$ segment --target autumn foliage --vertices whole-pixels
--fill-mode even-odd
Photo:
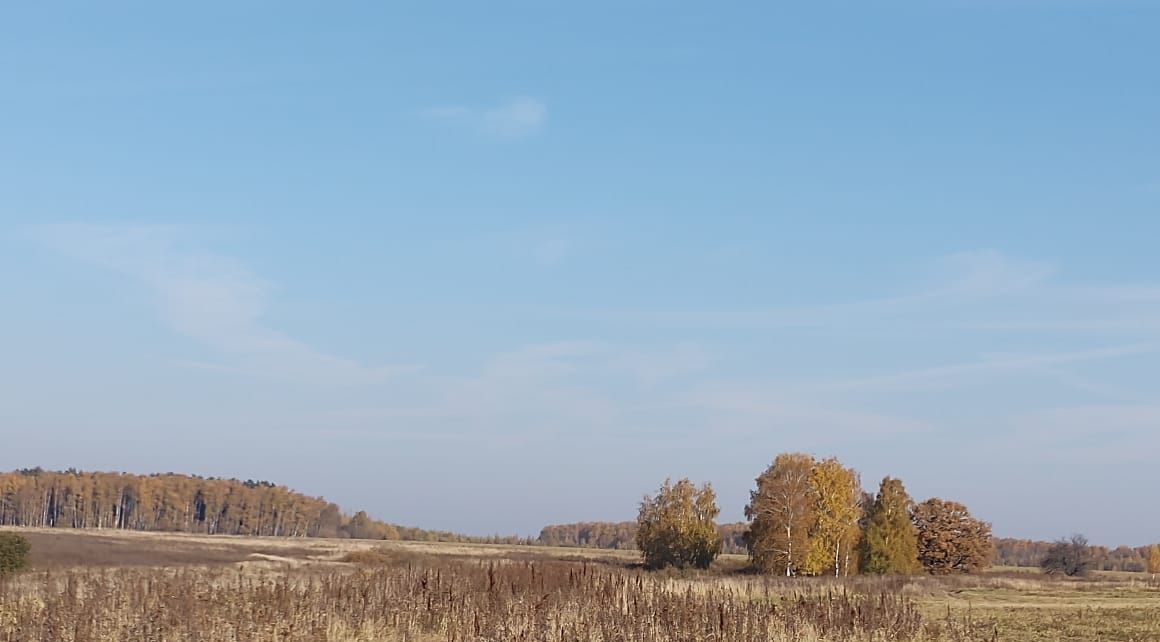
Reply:
[[[933,499],[914,506],[901,481],[889,477],[884,479],[872,503],[865,498],[857,473],[833,458],[819,461],[804,453],[790,453],[777,456],[769,467],[757,479],[745,512],[751,523],[746,538],[752,565],[761,571],[781,575],[849,575],[860,571],[875,574],[905,574],[925,570],[931,574],[972,573],[989,565],[992,555],[990,525],[973,518],[962,504]]]
[[[835,577],[852,574],[856,569],[857,559],[855,549],[861,537],[859,522],[862,515],[860,480],[858,474],[852,469],[844,467],[835,457],[815,463],[811,472],[810,482],[814,501],[813,522],[810,532],[810,545],[802,567],[803,572],[810,575],[831,574]]]
[[[721,551],[722,539],[713,522],[719,513],[714,492],[708,483],[697,489],[689,479],[682,479],[675,483],[667,479],[654,495],[645,497],[640,507],[636,540],[647,568],[662,568],[666,566],[707,568]]]
[[[439,541],[519,542],[518,538],[471,538],[452,533],[405,527],[374,520],[361,512],[350,518],[335,505],[321,498],[305,496],[284,486],[265,481],[208,478],[175,474],[136,475],[120,473],[67,471],[56,472],[33,468],[0,474],[0,526],[64,528],[96,528],[142,531],[184,532],[206,534],[301,537],[329,537]]]
[[[921,564],[930,574],[970,573],[989,567],[993,554],[990,525],[972,517],[965,506],[959,503],[933,498],[919,504],[913,510],[913,520],[918,533],[918,553]]]
[[[800,453],[780,454],[756,480],[756,486],[745,509],[745,516],[752,521],[747,538],[750,558],[754,566],[765,572],[790,576],[801,573],[811,546],[809,535],[814,524],[817,496],[812,484],[814,461],[811,456]]]

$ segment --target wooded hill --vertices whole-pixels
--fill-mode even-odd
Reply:
[[[66,471],[56,472],[33,468],[0,474],[0,525],[32,527],[97,528],[258,536],[323,537],[465,542],[520,542],[518,537],[472,538],[448,532],[406,527],[371,519],[364,511],[348,517],[335,504],[318,497],[310,497],[267,481],[208,478],[176,474],[135,475],[122,473]]]

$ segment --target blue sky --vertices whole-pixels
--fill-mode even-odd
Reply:
[[[739,519],[754,477],[782,450],[837,456],[860,470],[869,489],[885,474],[901,477],[915,496],[957,498],[1006,536],[1052,538],[1078,531],[1106,544],[1160,540],[1160,517],[1146,510],[1160,481],[1160,144],[1159,7],[1149,2],[962,1],[675,7],[670,3],[346,3],[202,3],[185,8],[123,3],[9,7],[0,26],[0,387],[0,468],[46,466],[268,478],[395,522],[476,533],[534,533],[546,522],[633,518],[639,497],[670,475],[714,482],[727,520]]]

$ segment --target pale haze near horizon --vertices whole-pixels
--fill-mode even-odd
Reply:
[[[327,7],[292,3],[11,7],[0,30],[0,291],[4,296],[0,467],[167,472],[271,480],[392,522],[471,533],[534,534],[546,523],[633,519],[640,496],[671,476],[714,482],[726,521],[740,520],[754,478],[783,450],[835,456],[859,470],[868,491],[886,474],[902,478],[913,496],[958,499],[1003,536],[1051,539],[1078,531],[1107,546],[1160,541],[1160,517],[1150,510],[1160,478],[1160,154],[1159,7],[1140,2],[997,1],[679,9],[666,4]]]

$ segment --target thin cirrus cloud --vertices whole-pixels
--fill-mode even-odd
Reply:
[[[267,325],[263,318],[272,285],[251,272],[243,263],[222,255],[188,248],[179,229],[162,226],[110,226],[75,224],[37,226],[31,233],[45,245],[61,254],[124,275],[144,285],[153,293],[160,315],[171,329],[212,349],[221,362],[181,362],[182,366],[282,379],[337,383],[372,383],[413,368],[406,366],[370,367],[345,358],[325,353]]]
[[[540,100],[528,97],[520,97],[496,106],[483,108],[458,105],[433,107],[421,111],[421,116],[430,121],[468,130],[481,137],[494,140],[512,140],[530,137],[539,133],[547,125],[548,113],[546,105]]]
[[[579,307],[538,308],[535,312],[543,317],[688,330],[715,329],[746,330],[823,330],[837,332],[898,331],[904,328],[926,332],[966,331],[981,333],[1049,333],[1062,336],[1077,334],[1128,337],[1123,343],[1160,341],[1160,283],[1072,283],[1061,280],[1054,265],[1007,255],[990,249],[951,254],[924,266],[925,281],[898,294],[802,306],[637,308]]]

